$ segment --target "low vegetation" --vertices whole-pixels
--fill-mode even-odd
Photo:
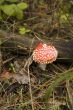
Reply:
[[[73,110],[73,0],[21,0],[0,0],[0,53],[0,109],[3,110]],[[39,42],[52,43],[56,47],[58,51],[58,55],[57,60],[52,63],[48,64],[47,64],[45,69],[42,69],[37,62],[33,61],[32,57],[33,53],[33,51]]]

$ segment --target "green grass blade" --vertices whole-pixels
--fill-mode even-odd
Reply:
[[[46,102],[47,104],[47,102],[50,97],[52,93],[59,84],[63,81],[69,79],[69,80],[73,79],[73,68],[70,69],[62,73],[55,77],[54,81],[52,81],[52,82],[46,91],[45,96],[44,94],[44,98]],[[47,106],[47,105],[46,104],[46,106]],[[46,108],[46,110],[47,110],[47,109]]]

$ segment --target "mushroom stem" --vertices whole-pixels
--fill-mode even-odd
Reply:
[[[41,63],[38,64],[41,69],[45,71],[46,67],[46,64],[39,64]]]

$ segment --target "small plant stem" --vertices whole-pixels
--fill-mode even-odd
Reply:
[[[29,89],[31,100],[31,102],[32,110],[34,110],[33,98],[32,93],[31,82],[30,78],[30,74],[29,69],[30,61],[29,59],[28,67],[28,71],[29,83]]]

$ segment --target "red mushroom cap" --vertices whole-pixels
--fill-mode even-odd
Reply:
[[[39,63],[43,64],[47,63],[45,64],[50,63],[51,63],[57,59],[58,53],[58,52],[55,47],[51,44],[48,45],[43,43],[39,43],[33,52],[33,59],[34,61]]]

